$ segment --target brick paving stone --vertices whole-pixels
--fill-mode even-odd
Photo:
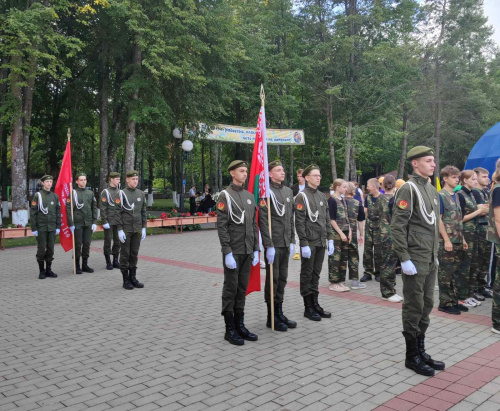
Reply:
[[[144,289],[126,292],[122,289],[119,270],[105,271],[100,241],[94,241],[90,259],[96,273],[77,276],[71,274],[71,256],[57,246],[53,266],[60,275],[57,279],[37,280],[34,246],[0,251],[1,264],[11,267],[12,275],[2,280],[2,309],[0,315],[0,409],[12,409],[18,404],[29,409],[32,405],[55,410],[68,406],[71,410],[88,409],[215,409],[301,409],[370,410],[404,393],[415,399],[420,394],[446,402],[465,396],[457,405],[498,409],[500,382],[495,373],[500,367],[487,348],[500,340],[489,332],[488,318],[491,314],[491,300],[457,320],[433,312],[426,341],[428,353],[446,362],[448,370],[429,380],[404,368],[404,343],[401,333],[401,307],[381,302],[378,282],[369,282],[366,289],[337,295],[328,290],[327,260],[320,280],[321,304],[333,313],[331,321],[311,322],[303,317],[303,303],[298,288],[300,261],[290,260],[290,270],[284,305],[286,314],[298,322],[298,327],[285,333],[271,332],[265,325],[266,310],[261,293],[253,293],[247,297],[245,322],[248,328],[259,335],[259,341],[235,348],[223,340],[224,326],[220,311],[220,298],[223,281],[218,240],[215,231],[207,230],[175,235],[149,236],[141,245],[138,278],[147,285]],[[50,315],[40,315],[40,307],[51,306]],[[472,374],[489,361],[492,369]],[[191,307],[187,313],[182,303]],[[475,356],[483,348],[486,353]],[[396,280],[400,289],[401,279]]]

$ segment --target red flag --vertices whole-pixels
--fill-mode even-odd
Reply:
[[[265,109],[262,105],[259,115],[252,159],[249,183],[249,191],[254,194],[255,202],[257,205],[260,198],[269,198],[269,183],[268,164],[267,143],[266,128]],[[251,267],[250,278],[246,293],[247,295],[252,292],[261,290],[260,271],[260,264]],[[256,217],[258,223],[258,210],[257,208]]]
[[[73,248],[72,235],[71,231],[68,225],[66,210],[66,202],[70,201],[70,197],[72,190],[72,176],[71,153],[70,141],[68,141],[64,155],[61,168],[55,189],[55,192],[59,198],[61,206],[61,230],[59,236],[61,245],[66,252]]]

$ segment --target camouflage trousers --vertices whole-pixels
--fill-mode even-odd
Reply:
[[[381,247],[382,253],[383,258],[381,268],[380,283],[380,287],[381,293],[383,298],[388,298],[396,294],[395,286],[396,284],[396,277],[395,270],[398,259],[393,247],[391,238],[381,243]]]
[[[377,276],[379,275],[383,259],[382,254],[380,234],[380,226],[378,222],[367,222],[365,235],[365,239],[363,261],[364,270],[365,274]]]
[[[472,276],[471,281],[473,281],[472,287],[474,293],[479,291],[483,291],[487,283],[487,276],[488,278],[492,243],[486,240],[486,231],[483,226],[479,226],[478,231],[476,236],[477,246],[477,265],[475,274]]]
[[[351,241],[351,242],[348,246],[348,259],[349,279],[354,280],[359,280],[359,254],[357,238],[354,236]]]
[[[475,274],[477,267],[477,244],[475,232],[471,232],[465,231],[464,234],[465,240],[469,248],[463,252],[460,264],[459,275],[456,281],[456,295],[459,300],[464,300],[468,298],[473,294],[471,284],[476,283],[470,278]]]
[[[493,286],[493,291],[492,312],[492,325],[496,330],[500,330],[500,264],[496,264],[496,274]],[[500,245],[495,244],[495,252],[498,262],[500,258]]]
[[[344,282],[346,278],[347,265],[349,249],[349,245],[347,241],[346,242],[342,241],[339,235],[335,231],[334,236],[334,253],[328,257],[329,281],[332,283],[337,283]],[[343,233],[347,236],[349,235],[348,231]]]
[[[456,288],[456,284],[460,276],[460,264],[463,253],[463,248],[462,244],[453,244],[453,250],[449,252],[444,249],[444,242],[440,241],[438,257],[439,262],[438,273],[439,297],[440,307],[445,307],[457,305],[458,301]]]

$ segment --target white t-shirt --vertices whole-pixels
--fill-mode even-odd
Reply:
[[[300,183],[298,187],[299,187],[299,192],[303,191],[305,187],[305,183],[304,185],[300,185]]]

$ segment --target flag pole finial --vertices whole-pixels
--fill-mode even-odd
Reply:
[[[265,104],[265,96],[264,87],[262,83],[261,85],[261,89],[260,94],[262,106],[266,105]]]
[[[69,127],[68,129],[67,136],[69,142],[71,138],[71,132]]]

